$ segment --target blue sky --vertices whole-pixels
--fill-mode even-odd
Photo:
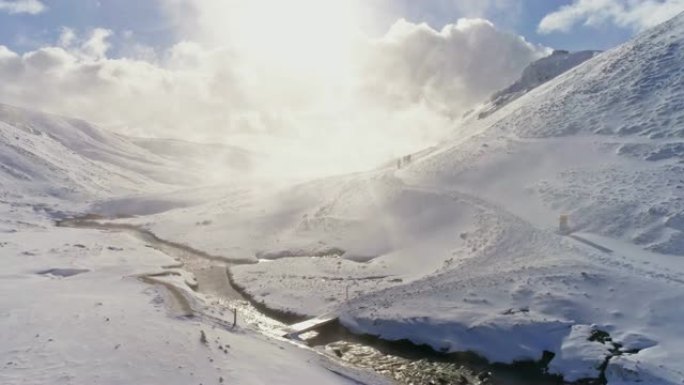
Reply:
[[[162,49],[174,44],[177,38],[172,21],[163,13],[159,1],[118,0],[114,1],[84,0],[53,0],[44,2],[49,9],[38,14],[12,14],[0,12],[0,44],[18,52],[24,52],[55,43],[59,36],[63,27],[71,28],[77,31],[87,31],[96,28],[110,29],[115,32],[112,41],[115,52],[125,31],[132,31],[137,42]]]
[[[634,29],[622,27],[610,24],[588,27],[579,26],[568,32],[558,32],[547,34],[541,34],[537,32],[538,24],[546,15],[572,3],[572,0],[501,0],[497,1],[477,0],[464,1],[442,0],[415,1],[410,0],[392,1],[395,9],[394,17],[403,17],[414,22],[426,22],[437,29],[462,17],[481,17],[491,21],[500,28],[521,35],[531,42],[544,45],[553,48],[574,50],[591,49],[604,50],[615,46],[627,40],[634,35]],[[464,3],[475,4],[471,6]]]
[[[109,29],[115,32],[111,40],[113,47],[112,55],[117,56],[124,31],[132,31],[136,42],[159,49],[164,49],[181,39],[173,20],[164,9],[164,0],[119,0],[115,1],[95,0],[44,0],[47,10],[38,14],[10,14],[0,11],[0,43],[17,52],[23,52],[54,43],[63,27],[84,31],[97,27]],[[484,17],[495,23],[499,28],[522,35],[529,41],[551,47],[574,50],[585,49],[607,49],[627,40],[634,34],[634,29],[609,23],[590,27],[580,25],[567,32],[538,33],[537,28],[543,17],[565,5],[571,4],[573,0],[503,0],[493,1],[479,0],[475,1],[433,0],[420,1],[410,0],[368,0],[383,8],[384,15],[377,22],[372,33],[381,33],[400,17],[415,22],[425,22],[438,29],[463,17]]]

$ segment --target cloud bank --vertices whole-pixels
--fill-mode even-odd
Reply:
[[[684,11],[684,0],[575,0],[572,4],[562,7],[557,11],[549,14],[543,18],[538,27],[539,33],[567,32],[577,25],[582,24],[588,26],[599,26],[609,23],[622,27],[629,28],[639,31],[652,27],[665,21]]]
[[[0,12],[6,12],[10,14],[38,14],[46,10],[47,8],[41,1],[35,0],[17,0],[13,1],[5,0],[0,0]]]
[[[457,117],[474,104],[487,98],[493,92],[511,83],[530,62],[548,53],[545,49],[533,46],[518,36],[501,32],[491,23],[482,19],[462,19],[455,23],[446,26],[439,32],[424,24],[417,25],[403,20],[398,21],[383,38],[371,42],[363,56],[367,63],[361,72],[363,95],[373,101],[382,101],[393,107],[423,104],[433,110],[452,117]]]
[[[66,28],[54,45],[21,54],[0,45],[0,102],[24,106],[84,118],[130,135],[172,137],[200,141],[220,141],[261,151],[278,152],[290,159],[300,159],[294,168],[316,167],[315,173],[351,171],[370,166],[394,156],[432,144],[452,129],[454,118],[517,78],[526,65],[548,53],[547,49],[529,44],[521,37],[500,31],[490,22],[479,19],[463,19],[438,31],[424,24],[415,24],[400,20],[382,38],[370,39],[357,36],[339,53],[340,41],[327,42],[331,47],[317,51],[327,43],[319,37],[334,36],[314,30],[300,30],[296,34],[312,34],[306,45],[290,44],[279,36],[259,36],[246,47],[229,41],[208,42],[182,41],[162,52],[133,58],[113,58],[108,55],[112,30],[96,29],[84,35]],[[264,55],[259,52],[259,44],[264,44]]]

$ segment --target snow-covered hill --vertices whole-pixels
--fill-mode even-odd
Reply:
[[[406,337],[451,349],[475,348],[496,360],[509,361],[546,349],[557,353],[550,370],[564,373],[569,380],[589,375],[608,354],[604,346],[587,343],[591,329],[609,332],[616,341],[639,352],[610,359],[606,372],[611,384],[637,382],[656,384],[684,381],[684,354],[677,339],[684,331],[679,325],[684,313],[672,304],[684,299],[684,267],[679,259],[684,255],[684,111],[684,15],[680,15],[620,47],[600,55],[532,91],[483,120],[472,117],[463,122],[450,143],[397,174],[405,183],[450,193],[458,200],[470,200],[497,220],[465,235],[476,245],[466,252],[455,248],[453,268],[400,288],[393,288],[358,299],[366,309],[352,310],[348,322],[361,330],[396,338]],[[569,214],[571,229],[579,239],[555,235],[560,214]]]
[[[159,156],[181,165],[187,169],[198,170],[209,179],[206,183],[216,183],[225,182],[231,178],[235,179],[253,173],[261,165],[260,160],[264,158],[244,149],[219,143],[197,143],[171,139],[143,138],[126,138],[133,143]]]
[[[129,192],[156,190],[174,181],[175,168],[173,164],[114,134],[101,129],[84,121],[30,111],[0,104],[0,180],[4,194],[23,194],[71,200],[86,197],[108,196]]]
[[[684,205],[684,51],[680,49],[684,39],[684,25],[680,16],[620,47],[600,55],[524,96],[486,119],[471,118],[462,124],[451,143],[415,165],[408,173],[417,183],[456,187],[494,202],[541,226],[552,227],[561,213],[570,214],[575,228],[623,240],[660,253],[684,255],[684,229],[681,224]]]
[[[193,200],[188,193],[175,195],[174,192],[248,178],[257,164],[257,158],[251,153],[237,148],[216,144],[200,144],[176,140],[131,138],[111,132],[84,121],[0,104],[0,200],[10,203],[32,203],[47,206],[63,203],[86,203],[96,200],[106,201],[119,198],[119,209],[128,206],[128,213],[143,214],[186,205]],[[152,193],[165,196],[144,201],[133,197]],[[215,189],[211,189],[203,198],[216,195]]]
[[[684,14],[617,48],[596,56],[527,93],[484,118],[473,115],[462,122],[450,141],[430,152],[374,172],[331,178],[276,191],[242,189],[214,202],[132,221],[164,237],[232,258],[276,260],[234,269],[235,280],[254,296],[273,307],[310,315],[338,309],[345,324],[361,332],[429,344],[444,351],[474,351],[494,361],[538,360],[546,350],[555,354],[549,369],[571,380],[598,376],[602,370],[611,383],[680,384],[684,379],[684,353],[680,341],[684,313],[677,304],[684,301],[684,268],[679,259],[684,253],[684,49]],[[557,233],[560,214],[569,214],[572,237]],[[621,347],[595,337],[607,332]],[[351,301],[345,304],[345,291],[350,284]]]

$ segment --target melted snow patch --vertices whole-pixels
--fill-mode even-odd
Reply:
[[[36,273],[42,275],[58,278],[68,278],[77,275],[89,272],[90,270],[86,269],[66,268],[51,268],[53,269],[43,270]]]

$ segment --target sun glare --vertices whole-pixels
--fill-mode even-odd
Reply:
[[[235,46],[242,55],[246,55],[262,64],[277,68],[281,70],[302,72],[311,75],[334,77],[341,76],[351,63],[354,41],[360,34],[360,22],[361,14],[355,1],[303,0],[275,1],[269,0],[238,1],[217,2],[212,12],[203,16],[203,28],[209,28],[214,41]]]

